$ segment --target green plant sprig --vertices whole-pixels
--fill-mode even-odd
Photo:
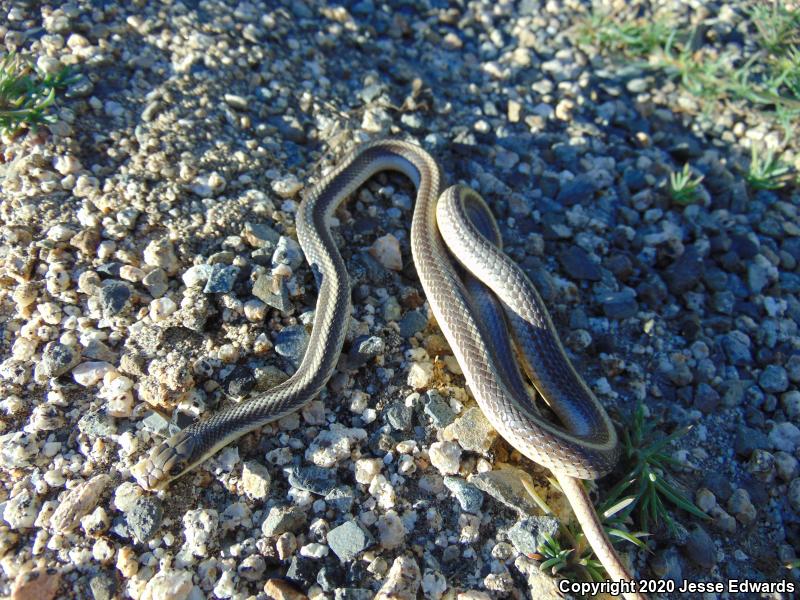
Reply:
[[[55,122],[56,117],[49,112],[55,101],[57,90],[66,87],[75,81],[76,77],[67,66],[55,74],[48,74],[38,68],[30,57],[10,53],[0,60],[0,133],[14,134],[25,127],[35,130],[38,125]]]
[[[705,178],[701,175],[693,178],[691,168],[687,162],[681,171],[672,172],[669,177],[669,193],[672,200],[677,204],[685,206],[696,201],[698,197],[698,187]]]

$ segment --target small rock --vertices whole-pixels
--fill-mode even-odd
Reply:
[[[40,372],[46,377],[57,377],[65,373],[76,365],[80,359],[80,354],[70,347],[58,342],[49,342],[44,348],[40,365]]]
[[[696,248],[690,245],[681,256],[666,268],[663,275],[669,289],[675,296],[680,296],[692,290],[701,279],[704,273],[703,262]]]
[[[777,394],[786,391],[789,386],[789,381],[787,373],[785,369],[778,365],[769,365],[760,373],[758,380],[759,385],[766,393]]]
[[[290,506],[277,506],[272,508],[264,521],[262,525],[262,532],[264,536],[268,537],[281,535],[286,532],[291,532],[302,526],[306,521],[306,513],[298,507]]]
[[[296,369],[302,361],[306,351],[310,337],[304,326],[300,324],[284,327],[278,334],[275,339],[274,349],[278,354],[287,358]]]
[[[60,585],[61,579],[61,572],[51,568],[46,569],[42,568],[38,569],[23,568],[14,579],[13,588],[11,592],[11,600],[51,600],[55,597]]]
[[[776,449],[789,453],[793,453],[800,442],[800,428],[789,422],[782,422],[784,423],[775,424],[769,434],[769,439]]]
[[[212,293],[230,293],[232,290],[239,272],[239,268],[232,265],[225,265],[221,263],[215,263],[212,267],[207,281],[203,291],[207,294]]]
[[[601,270],[599,265],[589,257],[585,250],[577,246],[571,246],[559,255],[559,261],[568,275],[574,279],[581,280],[599,281],[601,278]]]
[[[567,206],[571,206],[580,202],[588,202],[592,200],[595,190],[595,185],[589,177],[581,175],[561,184],[556,200],[561,203]]]
[[[106,315],[113,316],[118,314],[125,309],[131,296],[131,291],[129,285],[121,281],[111,280],[105,280],[99,291],[101,307]]]
[[[156,497],[150,496],[139,496],[126,511],[125,515],[129,529],[140,543],[146,543],[156,532],[160,526],[163,516],[163,511],[161,503]]]
[[[539,547],[546,542],[546,534],[554,538],[559,530],[559,522],[557,518],[546,516],[537,516],[525,518],[516,522],[507,532],[508,538],[519,552],[529,557],[537,553]]]
[[[331,492],[336,484],[335,471],[317,466],[311,466],[302,468],[296,467],[289,472],[288,480],[291,486],[306,491],[319,495],[324,496]]]
[[[394,430],[403,431],[407,431],[411,428],[412,414],[412,409],[401,402],[396,402],[389,406],[385,413],[385,418]]]
[[[438,429],[442,429],[454,421],[455,414],[450,406],[441,396],[437,390],[429,390],[426,394],[426,399],[424,405],[424,414],[430,418],[433,425]]]
[[[109,372],[114,371],[114,367],[109,363],[101,361],[95,362],[85,362],[80,364],[73,368],[72,373],[76,383],[85,387],[89,387],[98,383]]]
[[[57,533],[67,533],[79,525],[80,519],[96,507],[102,494],[107,490],[111,482],[111,476],[104,474],[99,474],[71,489],[60,502],[50,519],[50,527]]]
[[[427,325],[428,319],[422,312],[414,310],[406,313],[399,323],[400,329],[400,335],[404,338],[410,338],[420,331],[424,330]]]
[[[716,548],[712,539],[702,527],[695,525],[689,535],[686,545],[684,549],[687,555],[695,564],[704,569],[710,571],[717,563],[717,555]]]
[[[387,234],[375,240],[369,251],[370,255],[374,257],[381,265],[388,269],[396,271],[401,271],[403,267],[399,242],[396,237],[391,234]]]
[[[268,498],[271,484],[271,477],[267,467],[256,461],[245,461],[242,473],[242,484],[244,493],[250,498],[256,500],[264,500]]]
[[[192,572],[185,570],[167,570],[165,571],[160,571],[148,580],[140,597],[141,600],[184,600],[188,599],[193,588],[192,577]]]
[[[346,522],[330,531],[326,537],[328,544],[333,552],[337,555],[342,563],[345,563],[354,560],[360,552],[367,548],[373,542],[370,534],[360,527],[356,522],[351,520]]]
[[[449,441],[443,442],[435,442],[430,446],[429,453],[431,464],[444,474],[453,474],[457,473],[460,466],[461,448],[456,442]]]
[[[266,581],[263,588],[265,593],[270,600],[308,600],[307,596],[293,587],[289,582],[279,579],[272,578]]]
[[[471,407],[452,423],[446,427],[443,433],[444,439],[449,440],[456,439],[464,450],[484,453],[489,450],[497,437],[497,433],[478,407]]]
[[[444,484],[453,494],[459,503],[462,510],[469,513],[478,513],[483,503],[483,493],[476,487],[462,478],[453,476],[445,476],[443,480]]]
[[[604,295],[601,299],[604,313],[608,318],[620,320],[634,317],[638,314],[639,307],[635,297],[635,293],[631,290],[629,291],[613,292]]]
[[[525,516],[535,516],[542,510],[527,489],[533,489],[533,481],[528,473],[515,467],[507,466],[500,469],[476,474],[469,477],[468,481],[503,504],[518,511]],[[523,479],[527,480],[527,486],[523,483]]]
[[[727,504],[728,511],[734,515],[739,522],[746,526],[753,522],[756,517],[756,510],[752,503],[746,490],[740,488],[734,491]]]
[[[421,581],[421,574],[416,561],[409,556],[401,555],[395,559],[385,581],[375,597],[375,600],[415,600]]]

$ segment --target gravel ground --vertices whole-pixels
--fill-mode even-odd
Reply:
[[[60,97],[57,122],[40,132],[3,140],[0,158],[0,593],[18,598],[332,598],[558,598],[553,582],[531,557],[543,532],[558,525],[544,517],[527,490],[536,489],[564,520],[569,512],[543,472],[495,436],[464,386],[463,378],[429,312],[410,257],[408,237],[413,191],[404,179],[379,175],[339,212],[339,238],[353,283],[354,310],[343,361],[322,397],[301,411],[242,439],[159,495],[144,493],[129,472],[146,450],[196,417],[275,385],[294,371],[304,351],[317,289],[296,242],[294,217],[302,189],[354,143],[385,135],[416,140],[438,156],[451,180],[467,182],[487,199],[500,222],[507,250],[537,284],[578,368],[618,423],[643,399],[659,432],[695,425],[670,451],[676,460],[675,479],[710,517],[704,521],[679,512],[678,532],[654,531],[648,552],[620,547],[640,577],[719,581],[735,577],[771,581],[795,576],[783,567],[800,546],[799,395],[800,231],[797,189],[753,192],[740,174],[752,143],[773,145],[791,162],[800,156],[769,121],[732,105],[708,109],[667,79],[615,67],[590,48],[575,47],[568,30],[588,6],[571,0],[346,2],[328,6],[310,2],[36,2],[0,2],[0,35],[6,48],[32,52],[46,70],[72,64],[81,77]],[[704,177],[698,202],[686,207],[671,204],[663,181],[687,161]],[[720,45],[741,25],[741,14],[731,9],[712,22]],[[720,12],[718,2],[672,3],[681,19]],[[625,9],[649,15],[646,2]]]

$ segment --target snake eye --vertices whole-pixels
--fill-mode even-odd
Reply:
[[[182,470],[182,468],[180,464],[179,463],[175,463],[170,467],[169,472],[170,476],[175,477],[176,477],[181,474]]]

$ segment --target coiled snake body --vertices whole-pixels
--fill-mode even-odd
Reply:
[[[609,542],[579,479],[598,478],[612,469],[618,456],[617,436],[608,415],[569,362],[541,298],[523,271],[502,252],[499,230],[487,206],[474,190],[456,185],[442,192],[442,174],[436,161],[420,147],[402,141],[386,140],[366,144],[348,156],[308,192],[299,208],[296,220],[298,237],[308,261],[318,278],[319,292],[308,349],[298,370],[285,382],[264,393],[189,426],[156,447],[138,470],[137,478],[148,489],[160,489],[242,435],[301,408],[322,390],[335,368],[343,343],[351,309],[348,274],[329,230],[329,221],[337,207],[371,177],[382,170],[398,171],[412,180],[418,190],[410,235],[413,259],[429,305],[461,368],[472,393],[490,423],[517,451],[554,472],[595,552],[614,581],[631,579]],[[517,356],[529,380],[564,426],[558,426],[543,418],[534,403],[518,367]],[[508,336],[510,328],[516,355]],[[455,267],[451,255],[463,266]]]

